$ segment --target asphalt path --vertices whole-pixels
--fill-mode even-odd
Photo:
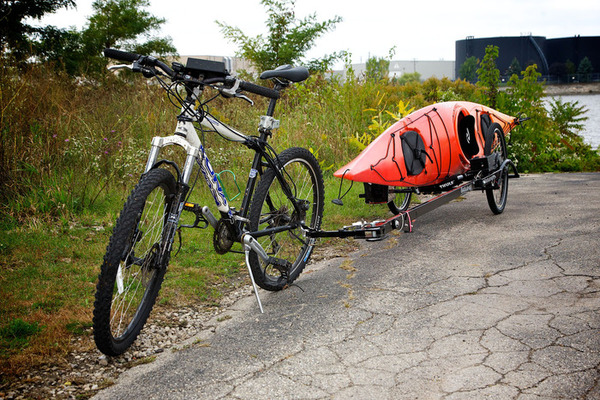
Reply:
[[[112,386],[98,393],[97,399],[529,399],[600,399],[600,173],[527,175],[510,181],[508,204],[504,213],[495,217],[489,209],[484,195],[479,192],[468,193],[463,201],[455,201],[417,219],[414,232],[394,234],[379,242],[362,242],[359,252],[309,265],[295,286],[277,293],[259,292],[266,312],[260,315],[253,295],[245,297],[216,317],[195,337],[173,351],[162,352],[154,362],[130,369]]]

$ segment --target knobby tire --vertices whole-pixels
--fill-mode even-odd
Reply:
[[[486,195],[489,207],[494,214],[501,214],[504,210],[507,202],[508,190],[508,184],[509,180],[508,176],[509,172],[509,166],[507,165],[502,171],[498,179],[493,183],[494,187],[486,188]],[[494,122],[489,128],[493,133],[493,139],[492,146],[490,150],[490,154],[497,153],[499,160],[499,165],[508,158],[506,142],[503,131],[500,125]]]
[[[176,184],[173,175],[165,169],[154,169],[144,174],[128,198],[116,222],[101,268],[96,292],[93,317],[94,337],[97,347],[102,353],[112,356],[122,354],[134,342],[145,323],[152,309],[161,286],[169,259],[168,254],[159,262],[158,249],[164,238],[164,227],[176,190]]]

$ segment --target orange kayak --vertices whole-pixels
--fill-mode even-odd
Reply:
[[[335,172],[333,176],[355,181],[390,186],[417,187],[439,184],[452,177],[463,174],[470,170],[470,160],[489,154],[493,144],[492,124],[499,123],[505,135],[511,131],[518,122],[516,118],[499,112],[483,105],[469,102],[444,102],[425,107],[398,121],[379,136],[354,159],[349,163]]]

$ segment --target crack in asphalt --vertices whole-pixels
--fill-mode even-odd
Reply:
[[[545,392],[544,386],[549,380],[574,378],[581,379],[581,374],[598,373],[600,364],[597,349],[586,349],[594,353],[586,358],[586,350],[559,342],[589,331],[597,332],[583,319],[579,319],[584,326],[571,333],[561,331],[562,324],[558,313],[544,312],[544,299],[573,294],[581,296],[592,295],[598,290],[590,290],[599,276],[593,275],[568,273],[552,255],[550,250],[561,247],[563,240],[559,240],[541,250],[542,257],[536,257],[519,265],[499,270],[483,279],[483,284],[473,292],[457,294],[448,299],[412,310],[407,314],[416,314],[445,303],[453,304],[465,298],[467,302],[436,315],[434,327],[449,328],[439,324],[446,316],[455,317],[457,312],[472,305],[473,296],[491,294],[490,289],[509,287],[520,280],[510,277],[511,273],[516,273],[549,260],[558,269],[558,273],[546,270],[548,276],[531,278],[532,282],[553,282],[556,288],[542,295],[522,295],[523,306],[515,312],[507,312],[501,307],[490,306],[504,315],[484,329],[466,329],[453,331],[441,336],[432,335],[425,341],[429,342],[423,349],[407,352],[395,352],[386,347],[382,350],[380,342],[372,339],[389,333],[399,320],[389,309],[378,314],[359,305],[349,305],[369,314],[368,318],[360,320],[341,342],[325,346],[337,359],[335,364],[341,364],[345,368],[324,375],[336,378],[340,383],[335,389],[321,385],[307,375],[298,376],[279,371],[280,363],[301,354],[303,350],[271,365],[267,370],[307,387],[318,387],[322,390],[331,389],[323,396],[316,393],[314,398],[327,398],[342,389],[379,386],[386,388],[393,387],[402,381],[401,375],[429,367],[443,360],[452,359],[457,356],[444,354],[437,356],[436,348],[443,341],[465,342],[472,339],[479,345],[479,350],[471,344],[464,356],[473,357],[473,362],[460,367],[452,377],[444,382],[434,380],[429,383],[436,384],[441,399],[452,399],[462,395],[480,398],[482,391],[493,388],[500,389],[493,392],[509,396],[501,398],[517,399],[527,395],[545,395],[549,398],[561,398]],[[542,353],[549,350],[560,353],[564,357],[577,358],[582,367],[570,367],[564,370],[557,369],[560,360],[545,360]],[[518,344],[518,349],[502,351],[487,347],[485,341],[494,333]],[[384,358],[404,356],[419,359],[417,364],[398,369],[387,367],[379,362]],[[367,323],[379,315],[393,318],[386,329],[379,329],[375,332],[357,332]],[[583,290],[574,291],[560,288],[556,281],[567,277],[577,277],[587,279]],[[535,318],[539,337],[523,337],[523,332],[510,334],[515,322],[522,327]],[[355,347],[363,347],[366,341],[373,348],[367,357],[359,358],[348,354],[348,347],[353,348],[352,341]],[[406,295],[407,289],[394,289],[360,285],[363,289],[373,292],[379,291]],[[426,287],[438,285],[452,279],[482,279],[478,276],[448,276],[430,283]],[[339,280],[338,284],[347,290],[347,301],[355,300],[352,285]],[[595,377],[592,385],[583,394],[584,398],[597,391],[599,378]],[[519,359],[508,368],[505,361],[501,366],[496,360],[504,357]],[[574,297],[566,306],[575,307],[578,299]],[[492,284],[493,279],[499,277],[507,282]],[[355,266],[351,275],[345,279],[351,279],[359,272]],[[523,380],[522,374],[530,375],[534,371],[533,377]],[[543,334],[539,335],[539,326],[545,326]],[[360,368],[360,373],[353,374],[353,369]],[[336,348],[341,343],[343,351]]]

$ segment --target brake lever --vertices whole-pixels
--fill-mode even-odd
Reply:
[[[111,71],[122,69],[128,69],[134,72],[141,72],[145,78],[151,78],[155,76],[160,76],[164,75],[159,71],[154,68],[145,67],[141,66],[138,62],[135,62],[131,64],[123,64],[115,65],[107,67],[108,70]]]
[[[222,88],[224,87],[219,88],[219,90],[224,97],[229,98],[233,97],[242,99],[246,101],[252,106],[254,106],[254,102],[251,99],[244,95],[239,92],[240,80],[235,78],[234,77],[235,81],[232,87],[228,88]]]
[[[238,91],[240,83],[240,81],[239,80],[234,78],[236,80],[235,81],[232,87],[228,88],[224,87],[219,88],[219,90],[223,96],[230,98],[233,97],[237,97],[238,95]]]
[[[120,65],[116,65],[108,66],[107,69],[111,71],[115,70],[124,69],[128,69],[133,70],[134,67],[133,64],[118,64]]]
[[[246,101],[252,106],[254,106],[254,102],[249,98],[247,96],[240,93],[236,93],[234,96],[234,97],[239,98]]]

